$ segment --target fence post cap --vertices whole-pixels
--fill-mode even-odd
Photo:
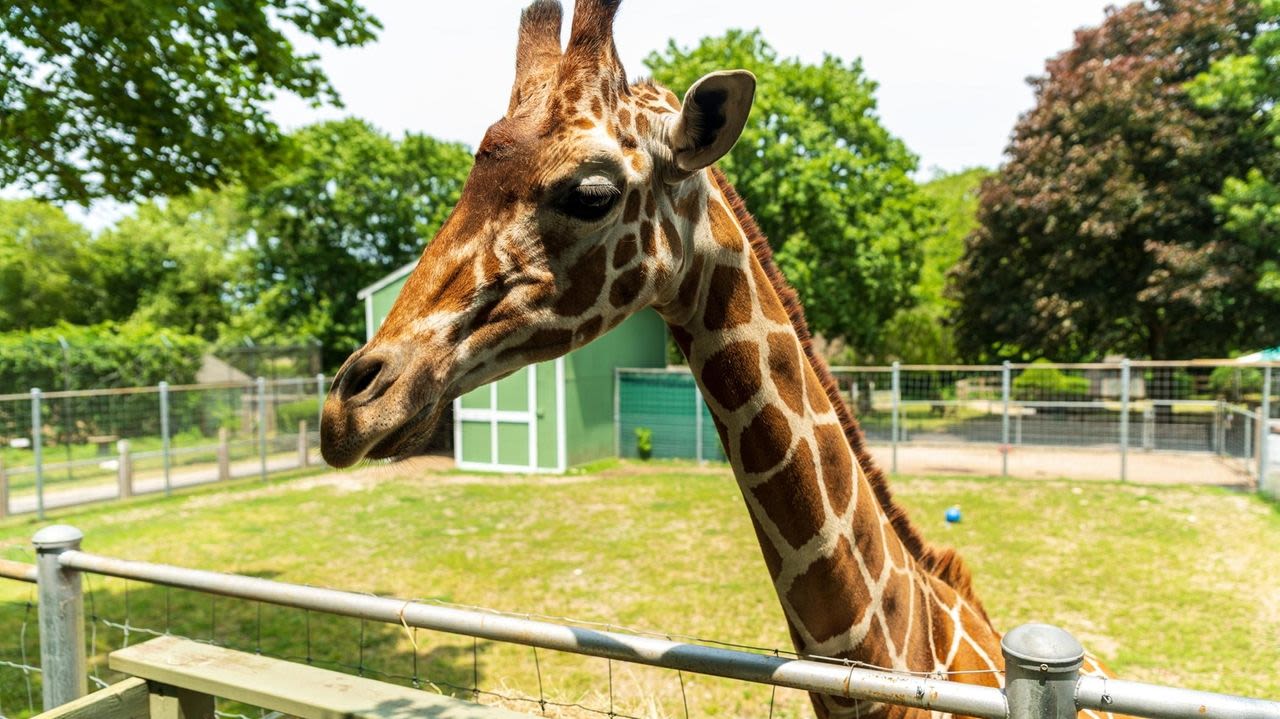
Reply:
[[[1013,663],[1024,669],[1055,674],[1073,672],[1079,669],[1083,662],[1084,648],[1071,634],[1060,628],[1042,623],[1029,623],[1018,626],[1006,634],[1000,643],[1007,663]]]
[[[69,549],[78,549],[84,537],[83,532],[77,528],[69,525],[56,524],[42,528],[32,537],[32,542],[38,552],[48,552]]]

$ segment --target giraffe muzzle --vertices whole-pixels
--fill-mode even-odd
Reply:
[[[406,353],[366,348],[352,356],[336,376],[325,401],[321,425],[321,453],[326,462],[335,467],[348,467],[363,459],[403,458],[411,455],[428,441],[440,417],[443,405],[441,388],[431,379],[431,373],[410,365]]]

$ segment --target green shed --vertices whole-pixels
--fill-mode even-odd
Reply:
[[[616,369],[623,367],[640,368],[666,367],[666,325],[653,310],[643,310],[592,343],[558,359],[528,367],[498,381],[465,394],[455,401],[453,415],[453,453],[458,468],[483,471],[562,472],[568,467],[617,455],[615,444]],[[364,303],[367,339],[371,337],[389,312],[410,272],[417,266],[415,260],[357,293]]]

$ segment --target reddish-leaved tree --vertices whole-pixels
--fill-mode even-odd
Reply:
[[[1246,51],[1259,25],[1260,12],[1256,3],[1237,0],[1159,0],[1110,10],[1101,26],[1077,31],[1074,47],[1049,61],[1044,76],[1033,79],[1037,103],[1015,126],[1005,165],[983,187],[979,210],[980,227],[968,238],[964,258],[951,275],[950,293],[961,302],[954,316],[960,352],[973,359],[1046,357],[1059,360],[1089,360],[1113,353],[1155,358],[1217,356],[1280,341],[1280,303],[1256,290],[1261,259],[1256,250],[1224,233],[1210,201],[1227,177],[1242,174],[1259,154],[1271,152],[1257,128],[1258,118],[1247,111],[1198,108],[1183,87],[1217,58]]]

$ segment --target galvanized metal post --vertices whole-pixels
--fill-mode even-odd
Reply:
[[[694,387],[695,446],[695,455],[697,462],[701,463],[705,460],[704,451],[703,428],[703,398],[699,387],[695,380]]]
[[[1005,360],[1002,365],[1001,389],[1003,402],[1001,451],[1002,455],[1002,476],[1008,476],[1008,455],[1011,450],[1010,441],[1010,417],[1011,395],[1011,361]]]
[[[891,445],[892,451],[891,472],[898,473],[898,448],[900,421],[899,415],[900,401],[900,362],[896,361],[892,364],[891,387],[891,401],[892,405],[891,418]]]
[[[160,416],[164,489],[165,496],[170,496],[171,492],[170,421],[168,386],[167,381],[160,381],[159,386]]]
[[[87,694],[87,672],[81,575],[78,570],[63,568],[58,558],[63,551],[79,549],[84,535],[79,529],[65,525],[55,525],[40,529],[32,539],[37,554],[38,608],[43,696],[43,708],[46,712]]]
[[[1272,376],[1272,366],[1263,367],[1263,383],[1261,403],[1259,410],[1259,418],[1260,430],[1258,448],[1258,475],[1257,484],[1260,492],[1267,491],[1271,489],[1268,485],[1269,463],[1269,443],[1271,408]]]
[[[615,367],[613,371],[613,424],[614,430],[613,435],[614,453],[614,457],[621,458],[621,426],[620,403],[620,368]]]
[[[9,492],[8,479],[4,464],[3,456],[0,456],[0,519],[4,518],[8,515],[9,499]]]
[[[260,468],[260,475],[264,482],[267,478],[267,436],[266,419],[267,415],[266,406],[266,379],[260,376],[256,380],[256,393],[257,397]]]
[[[1223,456],[1224,436],[1224,401],[1219,397],[1215,402],[1212,420],[1211,441],[1211,451],[1219,456]]]
[[[317,383],[317,397],[318,403],[316,431],[319,431],[323,417],[323,411],[326,395],[326,388],[325,375],[322,373],[318,373],[315,378]]]
[[[117,443],[118,465],[117,469],[118,491],[118,498],[126,499],[132,496],[132,459],[128,439],[119,439]]]
[[[1253,458],[1253,414],[1246,414],[1244,421],[1244,446],[1243,455],[1246,459],[1245,463],[1246,467],[1249,459]]]
[[[1004,636],[1001,643],[1006,667],[1006,692],[1009,719],[1075,719],[1077,712],[1075,701],[1075,690],[1085,651],[1078,641],[1063,629],[1044,624],[1031,623],[1017,627]]]
[[[1121,363],[1121,404],[1119,434],[1120,454],[1120,481],[1127,481],[1127,458],[1129,439],[1130,389],[1131,379],[1131,364],[1129,358],[1124,358]]]
[[[41,401],[42,393],[39,388],[32,388],[30,392],[31,396],[31,409],[32,415],[31,422],[32,442],[35,476],[37,512],[37,519],[44,520],[44,506],[43,457],[42,446],[42,416]]]

